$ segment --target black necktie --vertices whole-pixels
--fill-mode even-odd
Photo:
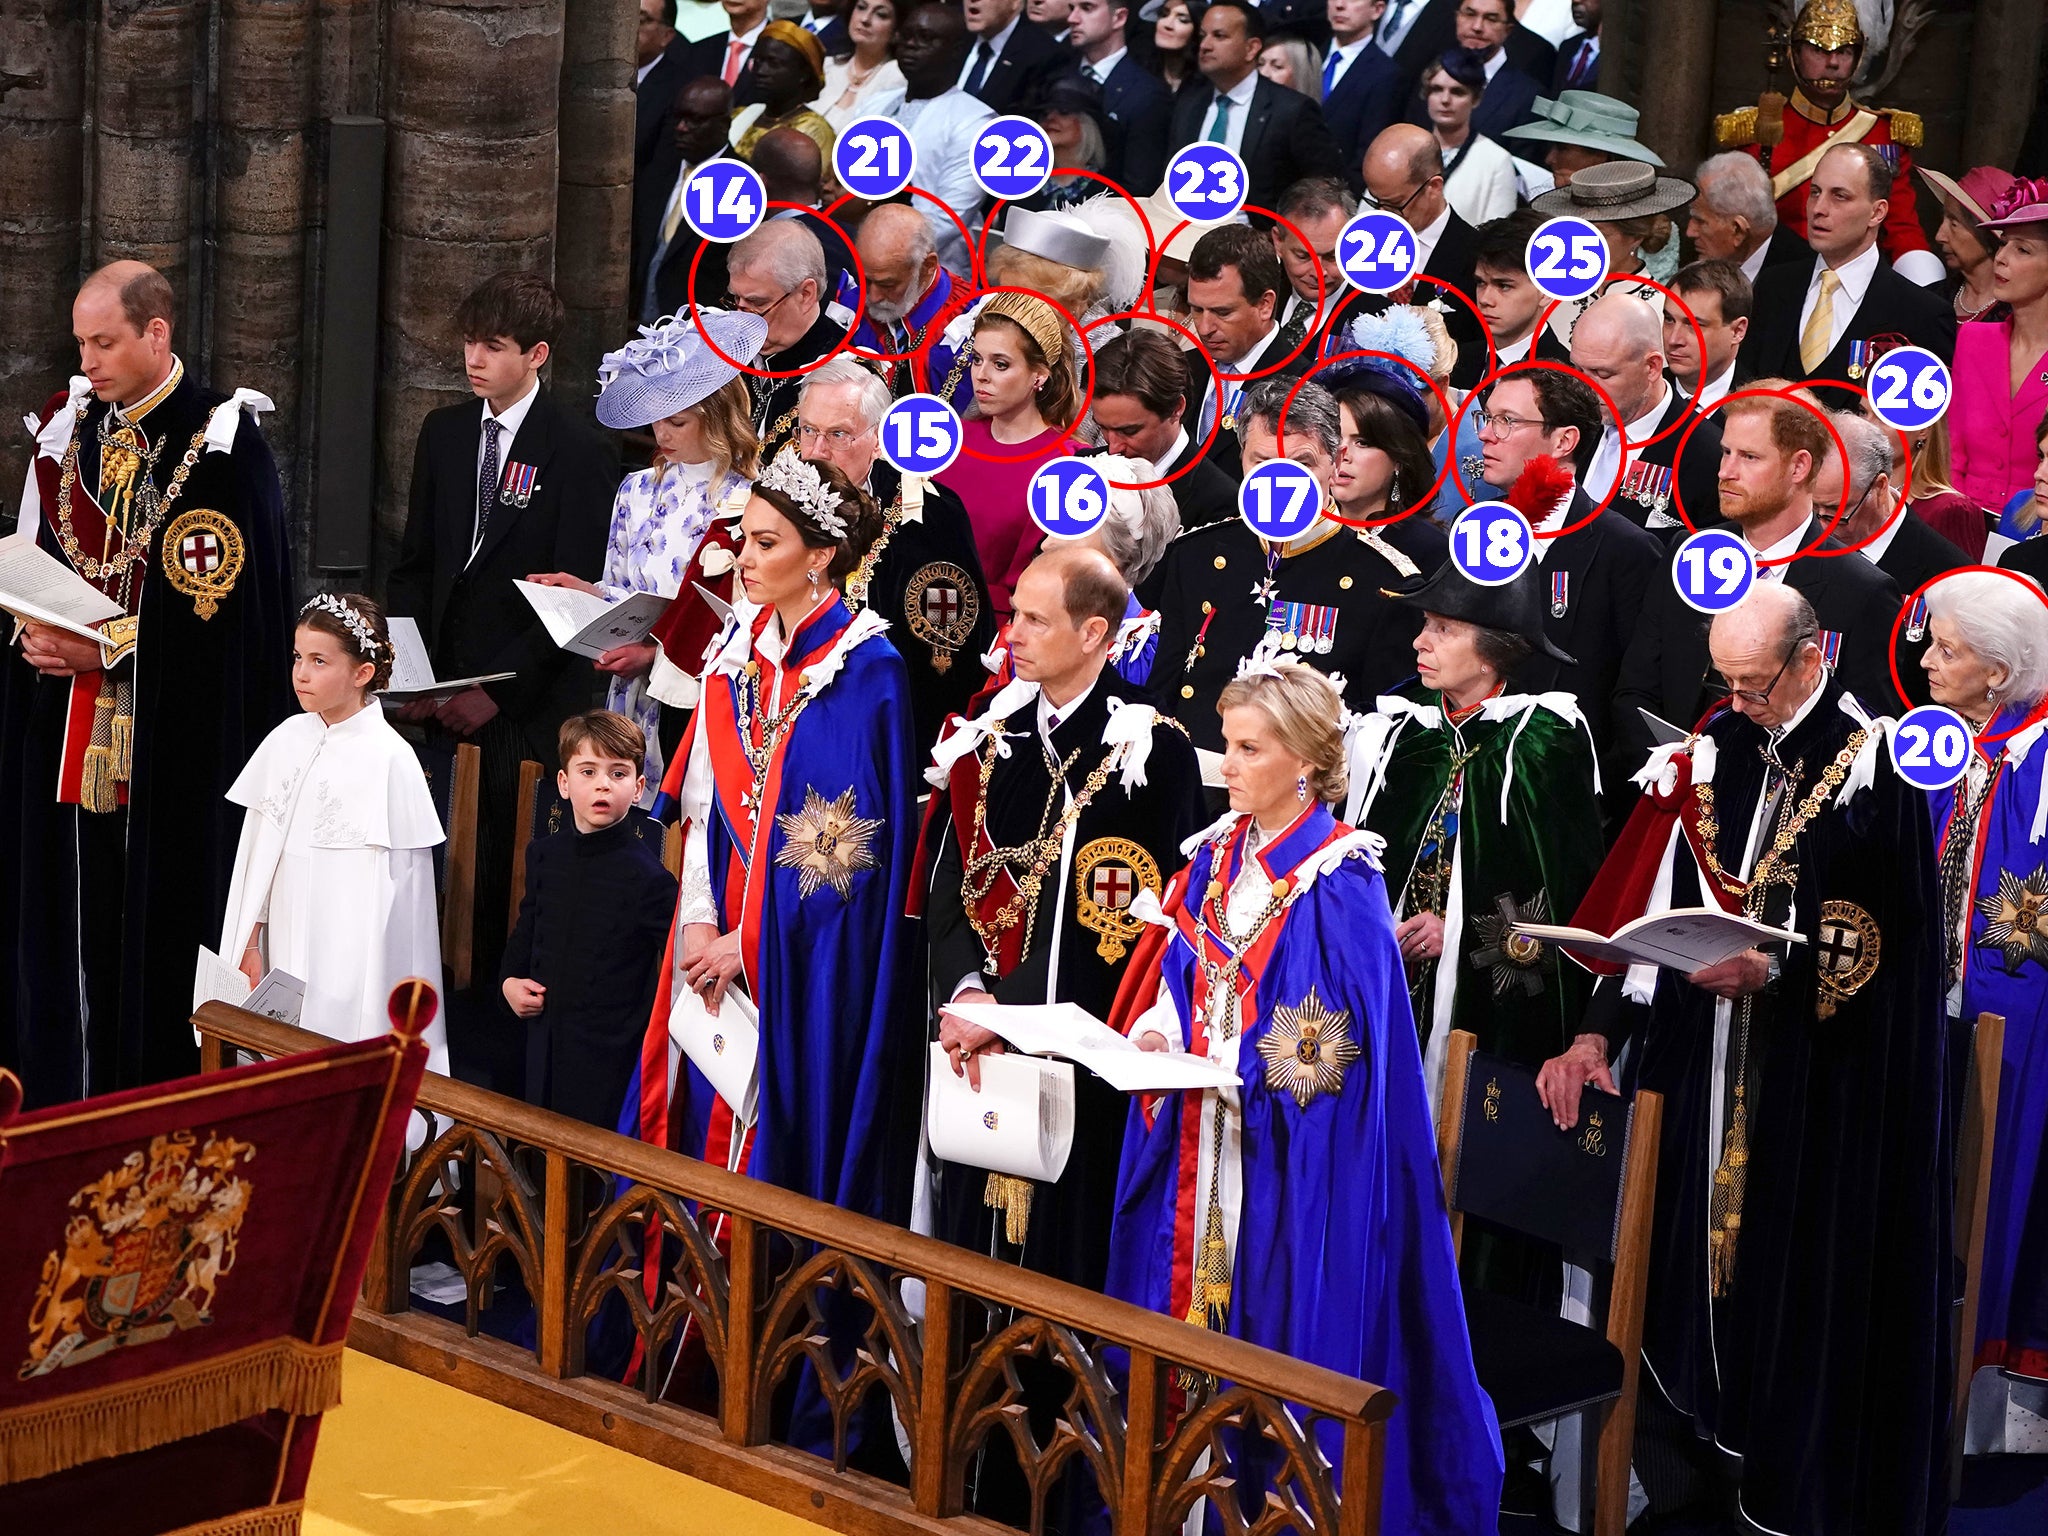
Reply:
[[[985,39],[978,44],[973,68],[964,87],[967,93],[971,94],[982,88],[994,58],[994,52],[989,42]]]

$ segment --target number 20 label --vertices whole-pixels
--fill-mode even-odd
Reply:
[[[1696,533],[1683,540],[1675,551],[1671,575],[1680,600],[1698,612],[1720,615],[1736,605],[1748,594],[1756,578],[1755,558],[1746,540],[1726,530],[1714,529]]]
[[[910,185],[916,169],[915,145],[901,125],[890,118],[864,117],[849,125],[836,139],[833,154],[834,167],[841,187],[867,201],[894,197]]]
[[[1940,790],[1955,784],[1967,771],[1973,738],[1967,724],[1958,713],[1943,706],[1930,704],[1911,710],[1901,718],[1891,736],[1890,749],[1895,769],[1910,783],[1923,790]]]
[[[1592,222],[1567,215],[1546,221],[1531,236],[1525,252],[1526,267],[1536,287],[1549,299],[1561,301],[1577,300],[1594,291],[1607,277],[1610,259],[1605,240]]]
[[[1366,211],[1348,222],[1338,236],[1337,255],[1344,276],[1355,286],[1370,293],[1386,294],[1411,281],[1416,271],[1418,248],[1411,228],[1397,215],[1382,211]]]
[[[1012,200],[1028,197],[1039,191],[1049,179],[1052,165],[1052,151],[1048,135],[1039,124],[1019,116],[1003,116],[986,123],[976,137],[971,156],[973,178],[992,198]]]
[[[1910,346],[1888,351],[1870,371],[1867,394],[1873,411],[1884,424],[1902,432],[1921,431],[1939,421],[1950,403],[1952,383],[1949,369],[1937,355],[1925,348]]]

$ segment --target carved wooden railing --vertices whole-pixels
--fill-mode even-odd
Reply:
[[[1028,1492],[1034,1533],[1060,1499],[1056,1525],[1096,1525],[1122,1536],[1173,1536],[1205,1497],[1230,1536],[1372,1536],[1379,1531],[1379,1489],[1392,1392],[431,1073],[418,1099],[436,1118],[429,1142],[408,1155],[385,1207],[350,1342],[354,1347],[845,1532],[999,1532],[1008,1528],[961,1512],[969,1473],[992,1441],[1005,1441]],[[275,1057],[327,1044],[324,1038],[218,1003],[199,1011],[204,1070],[218,1070],[230,1046]],[[770,1441],[802,1366],[830,1409],[834,1455],[829,1459]],[[464,1325],[415,1308],[408,1283],[413,1262],[437,1234],[464,1283]],[[632,1387],[584,1372],[587,1333],[606,1306],[629,1316],[640,1363]],[[515,1276],[534,1304],[530,1350],[480,1330],[498,1290]],[[878,1472],[849,1468],[849,1429],[878,1422],[876,1392],[893,1412],[897,1436]],[[1072,1386],[1050,1428],[1033,1428],[1020,1374],[1062,1373]],[[670,1400],[679,1333],[704,1384],[700,1402]],[[862,1343],[849,1354],[832,1348],[826,1310],[855,1316]]]

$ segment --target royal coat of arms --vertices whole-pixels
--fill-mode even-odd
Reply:
[[[148,1343],[211,1321],[217,1286],[237,1261],[237,1239],[253,1186],[237,1170],[255,1157],[254,1144],[210,1132],[200,1147],[191,1131],[154,1136],[146,1154],[139,1149],[72,1197],[68,1205],[80,1211],[65,1224],[62,1246],[48,1253],[28,1319],[29,1351],[17,1374],[24,1380],[91,1360],[118,1348]]]

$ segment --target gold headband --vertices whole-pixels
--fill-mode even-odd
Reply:
[[[1057,312],[1043,300],[1021,293],[999,292],[984,303],[975,328],[992,316],[1006,319],[1019,326],[1037,345],[1048,363],[1058,363],[1064,355],[1065,328]]]

